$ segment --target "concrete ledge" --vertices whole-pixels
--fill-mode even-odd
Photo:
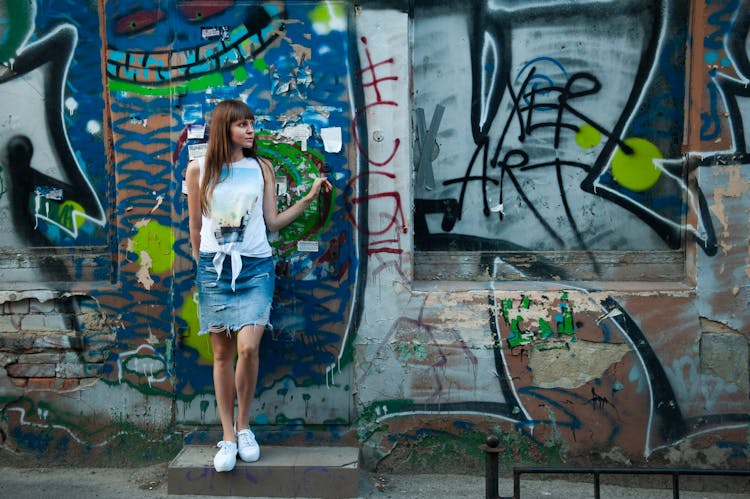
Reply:
[[[213,457],[218,449],[214,446],[190,445],[184,447],[170,464],[168,470],[168,493],[176,495],[192,495],[311,498],[350,498],[358,496],[359,449],[354,447],[303,447],[261,446],[261,459],[255,463],[246,463],[238,459],[235,469],[231,472],[217,473],[213,467]]]

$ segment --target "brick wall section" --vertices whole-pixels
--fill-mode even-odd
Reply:
[[[66,391],[76,389],[82,381],[101,376],[110,348],[115,344],[116,336],[103,317],[95,301],[89,298],[76,296],[41,301],[32,297],[0,303],[0,402],[20,397],[27,392],[37,390]],[[89,345],[89,336],[96,336],[95,345]]]

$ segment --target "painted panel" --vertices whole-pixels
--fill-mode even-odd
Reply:
[[[597,269],[596,251],[668,251],[682,248],[684,234],[714,251],[710,222],[698,195],[688,192],[685,163],[681,157],[687,8],[683,2],[630,0],[602,2],[515,2],[511,1],[416,3],[414,29],[414,103],[416,127],[415,241],[417,251],[584,251]],[[686,223],[687,212],[699,214],[694,225]]]
[[[350,189],[358,189],[351,127],[353,108],[349,48],[348,7],[342,2],[236,2],[214,6],[192,2],[146,3],[111,2],[107,4],[107,78],[110,95],[117,172],[119,238],[128,243],[121,262],[123,272],[136,278],[125,285],[145,301],[169,304],[148,326],[175,332],[177,348],[172,354],[179,421],[218,422],[212,398],[211,354],[207,337],[198,337],[194,279],[187,237],[186,200],[181,191],[184,169],[190,159],[200,156],[214,103],[227,98],[243,99],[255,112],[260,154],[271,159],[277,170],[277,190],[281,210],[303,195],[313,176],[328,175],[334,186],[334,193],[312,205],[302,217],[271,238],[277,263],[277,285],[270,327],[263,339],[257,401],[253,406],[255,424],[290,422],[324,423],[349,421],[351,409],[350,355],[345,348],[353,326],[359,271],[358,243],[344,203]],[[135,335],[141,341],[148,337],[145,330]],[[133,316],[134,332],[141,327]]]
[[[35,248],[80,249],[84,251],[97,246],[102,254],[108,252],[108,196],[109,174],[105,151],[103,118],[104,106],[100,73],[100,39],[97,5],[81,8],[78,3],[63,1],[40,8],[33,2],[3,2],[1,13],[3,24],[0,81],[0,107],[4,111],[0,133],[0,167],[2,171],[0,191],[0,249],[6,254],[27,249],[32,256]],[[51,259],[46,264],[38,263],[30,270],[37,280],[70,280],[82,275],[79,266],[86,263]],[[13,280],[33,281],[34,277],[10,275]],[[109,279],[106,267],[93,278]],[[74,8],[81,14],[72,18],[67,14]]]

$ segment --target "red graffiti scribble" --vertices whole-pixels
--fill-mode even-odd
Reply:
[[[350,210],[347,215],[352,224],[362,233],[368,236],[381,236],[387,233],[396,227],[404,233],[408,230],[401,200],[400,193],[393,191],[374,194],[362,197],[354,197],[349,200],[353,206],[373,200],[380,199],[392,199],[394,207],[392,211],[380,213],[381,217],[387,221],[385,227],[373,229],[369,227],[362,227],[358,224],[353,210]],[[400,254],[404,251],[400,247],[392,248],[374,248],[384,243],[398,243],[399,238],[387,238],[368,241],[368,255],[376,253],[389,253]],[[366,175],[380,175],[395,180],[396,176],[391,173],[378,171]],[[358,175],[349,181],[350,186],[359,182],[363,175]]]
[[[391,100],[384,100],[382,96],[379,84],[384,81],[393,80],[398,80],[398,76],[385,76],[379,78],[376,74],[376,68],[388,64],[393,64],[395,59],[389,58],[377,63],[373,63],[369,48],[365,47],[365,51],[368,65],[357,73],[360,77],[367,73],[370,75],[370,81],[366,82],[362,81],[362,87],[371,87],[375,90],[376,99],[374,102],[366,104],[363,108],[357,110],[352,121],[352,133],[356,144],[361,153],[367,158],[368,162],[376,166],[384,166],[391,162],[397,151],[400,145],[400,138],[394,139],[394,146],[392,152],[385,161],[380,162],[376,161],[369,157],[363,148],[357,132],[357,124],[361,115],[374,106],[379,106],[384,105],[397,107],[398,103]],[[366,37],[361,37],[361,40],[366,47],[367,41]]]
[[[375,90],[377,99],[376,102],[382,101],[380,91],[378,84],[383,81],[390,80],[398,80],[398,76],[389,76],[381,78],[377,78],[375,74],[375,68],[385,64],[393,64],[395,59],[390,58],[375,64],[373,63],[368,47],[365,51],[368,61],[368,66],[358,72],[358,75],[362,75],[366,72],[370,72],[372,76],[372,81],[368,83],[363,83],[363,86],[367,87],[372,86]],[[363,36],[361,40],[366,47],[367,44],[367,38]]]
[[[368,206],[369,201],[379,200],[387,202],[392,199],[392,210],[386,205],[386,209],[369,218],[367,227],[359,227],[353,210],[349,212],[349,219],[359,231],[369,237],[367,252],[368,256],[379,254],[401,255],[403,251],[398,234],[409,232],[400,195],[395,186],[396,174],[380,171],[372,175],[379,175],[378,179],[384,179],[385,183],[378,183],[378,187],[369,189],[367,195],[350,199],[352,207],[362,204]],[[377,62],[373,61],[367,38],[363,36],[360,40],[364,46],[365,61],[361,70],[357,72],[363,88],[371,88],[374,92],[375,100],[367,103],[356,111],[352,123],[352,133],[356,146],[368,163],[380,168],[391,166],[402,141],[398,137],[393,140],[393,147],[385,160],[376,160],[370,157],[367,148],[364,147],[357,130],[361,119],[366,119],[372,110],[380,106],[398,107],[398,102],[384,98],[384,90],[381,84],[386,81],[397,81],[399,77],[393,74],[382,74],[395,63],[393,57],[383,59]],[[359,181],[368,181],[372,178],[368,172],[365,179],[362,174],[351,180],[349,185],[353,187]],[[371,226],[378,217],[383,223],[376,228]],[[383,188],[389,181],[393,181],[393,188]],[[400,274],[400,263],[396,261],[395,265]]]
[[[398,104],[392,101],[380,101],[382,102],[371,103],[356,111],[352,123],[352,134],[356,145],[359,150],[367,159],[369,163],[379,167],[385,166],[391,162],[397,152],[400,145],[400,139],[395,137],[393,150],[386,160],[379,162],[372,159],[363,148],[357,131],[356,123],[358,122],[360,115],[372,106],[381,105],[390,105],[397,106]]]

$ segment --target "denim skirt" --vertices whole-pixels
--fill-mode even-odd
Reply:
[[[198,304],[200,325],[199,336],[214,331],[223,331],[227,328],[233,332],[247,325],[268,325],[275,283],[275,265],[272,257],[261,258],[242,256],[242,265],[241,270],[235,281],[235,290],[231,288],[232,272],[228,255],[221,271],[221,275],[217,280],[217,271],[213,263],[214,253],[200,252],[196,276],[198,292]]]

